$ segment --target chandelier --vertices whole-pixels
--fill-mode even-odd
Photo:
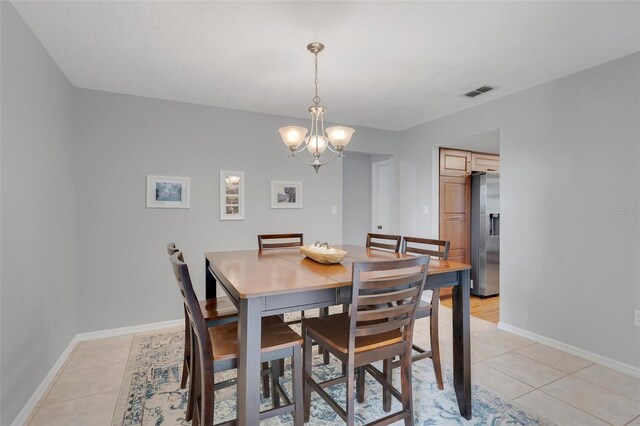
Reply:
[[[330,162],[335,158],[344,156],[343,150],[350,141],[355,130],[349,127],[335,126],[324,129],[324,115],[326,108],[320,105],[320,98],[318,94],[318,54],[324,50],[324,44],[317,42],[307,44],[307,50],[314,54],[315,60],[315,95],[313,99],[313,104],[308,110],[311,116],[311,124],[310,129],[298,126],[288,126],[279,129],[281,137],[290,150],[290,157],[296,157],[306,164],[312,166],[317,174],[320,167]],[[313,161],[307,161],[301,155],[305,149],[313,156]],[[332,153],[329,158],[322,162],[320,157],[327,149]]]

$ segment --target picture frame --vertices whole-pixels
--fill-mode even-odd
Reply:
[[[302,208],[302,182],[296,181],[271,181],[271,208]]]
[[[147,175],[147,185],[146,208],[190,208],[190,177],[178,177],[151,175]]]
[[[244,188],[244,171],[236,171],[220,170],[220,220],[245,220]]]

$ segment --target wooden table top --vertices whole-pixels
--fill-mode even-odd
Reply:
[[[347,257],[339,264],[327,265],[318,263],[300,254],[298,248],[274,249],[261,251],[257,250],[214,252],[205,253],[205,257],[216,271],[233,286],[241,298],[248,298],[287,293],[350,286],[352,282],[352,266],[354,261],[391,260],[404,258],[412,256],[351,245],[340,245],[331,247],[347,251]],[[428,275],[471,269],[470,265],[431,258],[429,265]]]

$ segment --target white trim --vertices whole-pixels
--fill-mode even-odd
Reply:
[[[552,339],[539,335],[511,325],[499,321],[498,329],[506,331],[529,339],[534,341],[551,347],[585,359],[604,366],[611,369],[640,379],[640,368],[632,366],[574,346]]]
[[[40,384],[11,424],[11,426],[21,426],[26,424],[29,417],[34,410],[35,410],[38,403],[44,396],[49,387],[53,382],[56,376],[73,352],[78,343],[78,336],[75,335]]]
[[[439,192],[440,186],[440,145],[435,145],[432,149],[432,171],[431,169],[432,192],[431,207],[430,212],[432,216],[431,219],[431,231],[429,235],[433,235],[440,239],[439,230],[439,212],[440,196]]]
[[[119,328],[76,334],[62,353],[56,362],[18,414],[11,424],[11,426],[20,426],[24,425],[29,417],[35,409],[39,401],[43,398],[45,393],[53,382],[55,378],[70,357],[76,347],[80,342],[118,336],[135,333],[140,333],[174,327],[184,325],[184,319],[178,319],[169,321],[159,322]]]
[[[91,332],[77,334],[76,337],[79,342],[119,336],[128,334],[152,331],[184,325],[184,319],[176,319],[178,320],[173,320],[125,327],[111,329]]]

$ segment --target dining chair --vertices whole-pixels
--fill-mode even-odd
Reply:
[[[368,233],[366,241],[366,248],[372,248],[388,250],[396,252],[399,252],[402,237],[398,235],[378,234],[372,233]]]
[[[412,376],[411,350],[415,314],[424,286],[430,258],[425,256],[387,261],[368,261],[354,262],[352,270],[351,304],[349,312],[316,318],[305,318],[302,323],[304,355],[303,359],[305,387],[305,420],[309,420],[311,393],[315,392],[349,425],[354,425],[355,380],[356,368],[360,377],[361,366],[402,404],[402,410],[368,424],[385,425],[404,419],[405,425],[413,425]],[[311,344],[313,340],[348,366],[345,374],[341,377],[318,383],[312,377],[312,359]],[[388,378],[371,363],[399,356],[402,369],[401,376],[401,390],[396,389]],[[346,411],[325,391],[325,388],[346,381]]]
[[[412,363],[427,358],[431,358],[434,366],[434,373],[436,380],[438,389],[444,389],[443,383],[439,343],[439,319],[438,315],[439,309],[439,289],[432,289],[431,301],[420,300],[418,308],[416,312],[416,319],[420,319],[430,317],[430,342],[431,348],[428,350],[416,344],[412,344],[412,348],[415,353],[412,357]],[[402,241],[401,250],[402,254],[426,255],[444,260],[448,260],[450,245],[449,241],[404,236]],[[392,377],[392,368],[397,368],[400,364],[399,360],[386,359],[383,363],[383,373],[388,380]],[[387,391],[383,389],[383,409],[388,412],[391,408],[391,394]],[[363,386],[358,388],[359,396],[364,394]]]
[[[304,245],[303,233],[290,233],[288,234],[262,234],[258,235],[258,245],[260,251],[272,249],[293,248],[298,248]],[[299,324],[305,316],[305,312],[300,310],[299,315],[300,319],[290,320],[286,321],[287,325]],[[320,316],[326,316],[329,312],[329,308],[320,308],[319,313]],[[323,355],[325,365],[329,363],[329,356],[327,353]]]
[[[412,357],[413,362],[427,358],[432,358],[438,389],[444,389],[443,384],[439,345],[439,334],[438,330],[439,318],[439,298],[440,289],[433,289],[430,303],[421,299],[416,315],[416,319],[420,319],[430,317],[430,334],[431,350],[427,350],[417,345],[413,345],[413,350],[418,353]],[[447,260],[449,256],[450,245],[450,241],[404,236],[402,244],[401,253],[405,254],[424,255],[438,258],[442,260]]]
[[[203,316],[208,326],[214,326],[223,324],[237,320],[237,310],[235,306],[228,297],[224,296],[199,301],[199,305]],[[191,332],[192,331],[186,309],[184,305],[185,323],[185,338],[183,356],[183,365],[180,388],[185,389],[190,374],[191,368],[190,362],[191,358],[191,343],[192,339]],[[270,398],[270,385],[269,380],[262,380],[264,398]],[[167,252],[170,257],[178,251],[175,242],[171,242],[167,244]],[[262,370],[265,371],[269,368],[268,363],[262,363]],[[188,416],[187,421],[192,419]]]
[[[264,234],[258,235],[258,240],[259,250],[281,248],[292,248],[299,247],[303,245],[303,233],[291,233],[289,234]],[[268,242],[276,239],[277,242]]]
[[[215,390],[233,384],[236,379],[215,383],[215,373],[238,368],[238,322],[229,322],[212,327],[208,327],[193,288],[187,264],[184,261],[182,253],[178,251],[171,256],[171,262],[183,300],[192,331],[191,336],[191,361],[190,404],[194,426],[214,426]],[[288,396],[280,382],[279,362],[272,362],[273,408],[260,413],[261,420],[291,412],[296,426],[303,426],[303,394],[301,337],[276,316],[263,318],[261,330],[261,361],[268,362],[292,357],[292,386],[293,400]],[[234,420],[224,424],[235,424]],[[280,398],[286,402],[283,406]]]

